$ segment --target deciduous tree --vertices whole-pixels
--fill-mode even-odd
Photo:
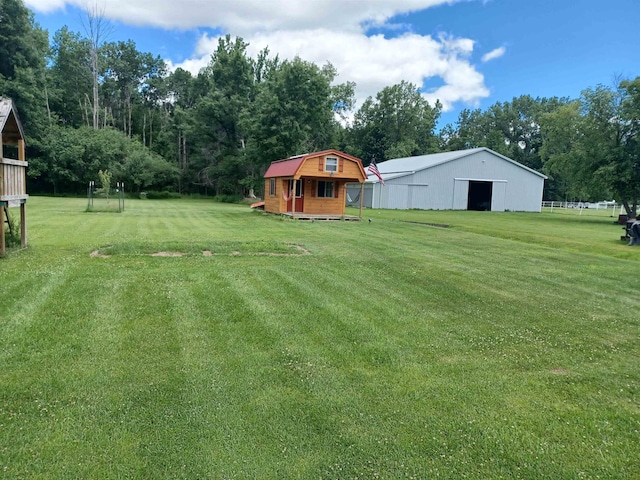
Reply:
[[[582,191],[589,196],[600,195],[611,195],[624,205],[628,215],[635,216],[640,195],[640,153],[638,149],[638,142],[640,131],[640,76],[632,81],[621,81],[615,89],[601,86],[584,90],[578,103],[548,115],[549,123],[543,131],[545,138],[544,152],[551,169],[562,172],[569,177],[572,184],[581,186]]]
[[[387,159],[425,154],[437,151],[438,147],[434,131],[442,109],[439,101],[432,107],[414,84],[403,81],[401,83],[385,88],[377,94],[375,100],[370,96],[355,115],[350,135],[351,139],[350,145],[354,149],[354,153],[367,162],[374,158],[379,162]]]

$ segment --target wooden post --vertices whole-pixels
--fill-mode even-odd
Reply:
[[[365,182],[361,183],[360,198],[360,204],[359,206],[360,210],[359,214],[359,218],[362,219],[363,207],[364,188],[364,183]]]
[[[296,205],[295,207],[296,200],[297,180],[293,179],[293,181],[289,184],[292,185],[292,190],[290,193],[292,200],[292,217],[293,219],[296,209]]]
[[[26,161],[25,145],[25,141],[21,138],[18,142],[18,159],[21,161]]]
[[[5,228],[4,223],[6,215],[5,210],[5,203],[0,201],[0,257],[4,257],[6,252],[5,235]]]
[[[22,200],[20,207],[21,227],[21,248],[27,248],[27,235],[26,212],[26,200]]]

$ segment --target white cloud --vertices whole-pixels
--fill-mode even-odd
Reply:
[[[432,104],[439,98],[445,110],[450,110],[457,101],[474,104],[489,95],[482,76],[470,62],[469,58],[474,48],[474,40],[449,36],[433,36],[407,33],[390,38],[380,35],[367,36],[366,27],[373,25],[385,27],[392,17],[445,4],[453,4],[463,0],[315,0],[294,1],[288,0],[25,0],[28,6],[43,12],[63,8],[65,4],[78,6],[97,5],[107,18],[132,25],[145,25],[166,28],[192,29],[199,27],[217,28],[234,36],[240,36],[250,43],[249,54],[254,56],[265,47],[282,59],[291,59],[297,56],[321,65],[329,61],[336,67],[339,74],[338,82],[356,81],[358,105],[368,96],[373,96],[383,88],[404,80],[414,83],[421,89],[430,78],[440,78],[445,85],[425,92],[425,96]],[[195,46],[191,58],[181,63],[168,62],[171,68],[181,67],[195,73],[207,64],[219,38],[203,35]],[[391,29],[398,28],[399,23],[394,23]]]
[[[49,12],[67,5],[83,8],[96,5],[109,18],[133,25],[159,26],[165,28],[182,28],[186,29],[202,26],[220,26],[238,35],[244,36],[259,31],[266,31],[315,28],[319,25],[328,25],[337,30],[359,30],[362,24],[382,25],[393,16],[421,10],[438,5],[455,3],[463,0],[356,0],[299,0],[295,1],[289,0],[26,0],[25,4],[29,7],[42,12]]]
[[[30,8],[39,12],[48,13],[65,7],[68,2],[67,0],[27,0],[24,2],[26,6]]]
[[[501,57],[506,53],[506,49],[503,45],[502,47],[497,48],[487,53],[482,56],[482,62],[487,62]]]
[[[278,54],[281,59],[292,59],[297,56],[320,65],[330,62],[335,66],[339,74],[338,82],[353,81],[357,84],[358,106],[369,96],[373,96],[383,88],[406,80],[420,87],[431,77],[441,77],[446,84],[434,91],[425,92],[425,97],[432,105],[439,99],[445,110],[450,110],[455,102],[476,103],[481,98],[490,95],[484,84],[484,77],[469,63],[468,58],[473,49],[473,42],[468,39],[445,38],[435,39],[429,36],[410,34],[388,39],[381,35],[369,36],[353,32],[336,32],[332,30],[317,29],[301,31],[282,31],[255,35],[250,39],[249,54],[254,57],[259,51],[268,46],[271,52]],[[174,68],[181,67],[196,73],[209,62],[210,56],[217,46],[219,37],[209,37],[205,35],[201,37],[196,47],[199,57],[173,66]]]

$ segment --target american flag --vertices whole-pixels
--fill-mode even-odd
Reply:
[[[368,171],[369,173],[374,175],[378,178],[382,185],[385,185],[384,181],[378,169],[375,159],[372,158],[372,159],[368,167]]]

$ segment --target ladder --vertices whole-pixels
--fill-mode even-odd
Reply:
[[[5,207],[4,209],[5,215],[6,218],[5,218],[3,223],[6,223],[8,226],[9,230],[9,234],[12,235],[13,234],[12,225],[10,221],[9,213],[8,208]]]

